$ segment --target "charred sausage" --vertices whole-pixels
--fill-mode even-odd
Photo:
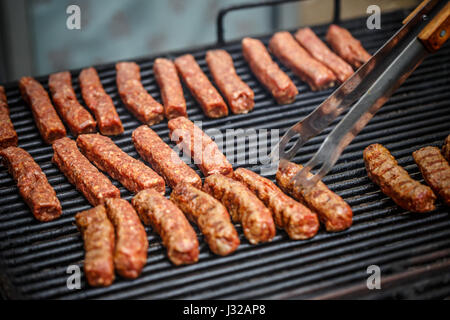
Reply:
[[[110,198],[105,201],[107,215],[114,226],[115,230],[115,235],[116,241],[114,255],[114,264],[117,271],[122,277],[132,279],[137,278],[140,274],[146,262],[147,258],[148,241],[145,230],[136,212],[129,202],[123,199],[116,199]]]
[[[230,219],[230,215],[224,206],[213,197],[206,193],[189,184],[180,183],[174,188],[171,194],[171,200],[186,214],[189,219],[198,225],[210,248],[213,253],[224,256],[230,254],[236,250],[240,243],[239,237]]]
[[[132,203],[144,224],[149,225],[161,236],[164,245],[167,249],[168,256],[174,265],[192,264],[198,261],[199,249],[198,240],[196,234],[183,213],[174,203],[167,199],[159,193],[152,189],[147,189],[140,192],[132,199]]]
[[[242,223],[244,234],[251,244],[256,244],[271,241],[275,235],[275,225],[270,210],[266,208],[262,202],[243,184],[228,177],[218,174],[214,174],[205,178],[204,185],[204,191],[208,193],[220,201],[228,210],[232,217],[233,221]]]
[[[234,178],[248,187],[271,211],[277,227],[286,231],[291,239],[297,240],[300,239],[307,239],[313,237],[317,232],[319,228],[319,221],[317,215],[300,203],[287,196],[271,181],[249,170],[242,168],[238,168],[234,173]]]
[[[348,228],[352,225],[352,218],[353,216],[351,207],[338,195],[331,191],[323,182],[319,181],[314,187],[310,188],[295,187],[292,179],[302,168],[302,166],[291,162],[280,165],[276,175],[277,184],[284,192],[290,194],[292,197],[308,206],[313,211],[317,213],[320,221],[324,224],[327,231],[335,232],[344,230]]]
[[[450,135],[448,135],[446,139],[442,148],[442,153],[449,163],[450,163]]]
[[[62,212],[61,205],[52,186],[49,183],[46,176],[39,166],[34,160],[28,152],[20,148],[14,147],[9,147],[0,151],[0,155],[3,159],[3,162],[17,184],[20,194],[31,210],[36,219],[43,222],[54,220],[60,216]]]
[[[421,172],[426,182],[433,190],[444,202],[448,206],[450,206],[450,166],[449,164],[442,155],[438,147],[426,147],[418,150],[413,153],[413,157]]]
[[[381,188],[382,192],[394,200],[400,207],[413,212],[427,212],[436,209],[434,204],[436,197],[432,190],[428,187],[411,178],[405,169],[398,165],[397,161],[385,147],[379,144],[372,144],[367,147],[363,153],[366,168],[369,178]]]
[[[114,269],[113,258],[115,242],[114,228],[107,216],[105,206],[101,205],[92,209],[78,213],[75,217],[76,224],[83,237],[85,251],[84,270],[87,281],[91,286],[108,286],[112,284],[115,278]]]

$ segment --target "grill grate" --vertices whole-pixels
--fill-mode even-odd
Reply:
[[[335,234],[320,231],[315,238],[304,241],[289,241],[285,233],[279,230],[272,243],[253,246],[244,239],[241,227],[237,227],[242,243],[235,254],[225,257],[213,256],[202,239],[199,264],[174,268],[166,257],[159,237],[148,229],[149,249],[148,260],[141,276],[133,281],[118,278],[109,288],[89,288],[82,277],[82,290],[70,290],[66,288],[67,267],[74,264],[81,267],[84,254],[82,240],[74,224],[74,213],[90,208],[88,204],[51,162],[52,148],[43,143],[34,124],[30,111],[21,98],[16,83],[6,85],[12,120],[19,135],[19,145],[32,155],[47,175],[63,206],[61,219],[43,224],[36,222],[19,196],[16,188],[4,166],[0,165],[0,278],[3,297],[8,298],[53,298],[64,299],[87,298],[315,298],[363,297],[372,298],[441,298],[450,296],[450,228],[449,211],[441,203],[433,214],[407,214],[389,199],[367,178],[362,159],[362,149],[371,143],[378,142],[387,146],[414,179],[423,180],[411,157],[413,151],[425,145],[440,146],[449,132],[450,114],[450,46],[447,45],[421,65],[346,149],[336,166],[324,181],[353,207],[355,224],[349,230]],[[240,52],[240,43],[234,42],[222,47],[232,54],[238,74],[255,90],[255,110],[248,115],[234,115],[218,120],[206,119],[186,89],[189,119],[203,121],[203,128],[229,128],[281,129],[280,134],[309,113],[334,90],[311,92],[304,83],[283,67],[295,82],[300,93],[292,105],[278,106],[251,74]],[[382,30],[366,30],[364,18],[342,22],[372,54],[399,28],[406,12],[398,11],[382,16]],[[105,89],[114,99],[126,133],[113,139],[122,149],[134,157],[138,156],[131,142],[131,133],[140,124],[121,104],[115,84],[114,64],[97,67]],[[160,102],[160,94],[152,73],[152,58],[139,59],[144,87]],[[373,263],[382,269],[383,290],[368,291],[365,285],[367,277],[366,268]],[[293,161],[306,162],[317,149],[330,129],[308,143]],[[167,121],[151,127],[168,143]],[[192,51],[203,70],[207,71],[204,55],[208,47]],[[257,145],[238,146],[238,153],[255,154]],[[81,102],[77,71],[73,71],[74,87]],[[318,26],[313,30],[323,39],[328,26]],[[115,181],[125,199],[130,199],[132,195]],[[47,77],[41,77],[41,81],[47,89]],[[248,165],[249,169],[258,170],[258,165]],[[268,36],[263,39],[267,45]]]

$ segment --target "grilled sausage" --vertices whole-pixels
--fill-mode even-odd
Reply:
[[[114,264],[117,271],[122,277],[132,279],[137,278],[140,274],[146,262],[147,256],[148,242],[145,230],[136,212],[129,202],[123,199],[116,199],[110,198],[105,201],[106,207],[107,215],[114,226],[116,241],[114,255]]]
[[[143,159],[148,162],[157,173],[161,175],[172,188],[182,182],[192,184],[200,189],[202,184],[201,179],[194,170],[187,166],[171,148],[151,129],[147,126],[143,125],[136,129],[132,134],[132,139],[136,149]]]
[[[70,72],[60,72],[49,76],[49,87],[55,107],[71,131],[74,136],[80,135],[78,134],[92,133],[96,131],[96,122],[91,115],[78,101],[74,90],[71,83],[71,76]]]
[[[36,125],[44,141],[49,144],[53,143],[56,140],[66,136],[66,130],[51,102],[48,94],[39,82],[30,77],[22,77],[19,83],[19,86],[23,99],[31,108]]]
[[[359,40],[355,39],[347,29],[340,27],[336,25],[332,24],[329,28],[326,35],[326,39],[334,51],[343,59],[351,65],[356,69],[366,63],[372,56],[364,49]]]
[[[132,203],[144,224],[149,225],[161,236],[164,245],[167,249],[168,256],[174,265],[191,264],[197,262],[199,253],[198,240],[192,227],[184,215],[176,205],[153,189],[147,189],[140,192],[132,199]]]
[[[98,124],[99,130],[103,135],[118,135],[124,132],[122,123],[111,98],[105,91],[103,87],[97,72],[94,68],[83,69],[79,76],[81,91],[83,98],[87,106],[94,114]]]
[[[62,211],[61,205],[52,186],[49,184],[46,176],[39,166],[33,159],[30,154],[21,148],[13,147],[9,147],[0,151],[0,155],[3,159],[3,162],[17,184],[18,189],[21,196],[29,207],[37,220],[44,222],[53,220],[57,218],[61,215]]]
[[[285,74],[272,59],[269,53],[262,42],[260,40],[249,38],[244,38],[242,41],[242,49],[243,55],[257,79],[261,82],[272,95],[274,97],[278,104],[285,104],[292,103],[298,93],[298,91],[295,85],[286,73]]]
[[[450,206],[450,166],[449,164],[442,155],[438,147],[426,147],[418,150],[413,153],[413,157],[421,172],[426,182],[433,190],[444,202],[448,206]]]
[[[434,204],[436,197],[431,189],[427,186],[423,185],[410,177],[406,170],[399,166],[396,160],[386,148],[379,144],[371,144],[364,150],[363,155],[367,172],[370,179],[380,187],[383,193],[392,198],[400,207],[413,212],[427,212],[436,209]]]
[[[137,119],[146,124],[151,125],[156,124],[162,121],[164,117],[164,109],[147,91],[141,83],[140,68],[135,62],[122,62],[116,64],[116,70],[117,74],[116,79],[118,90],[121,98],[125,106]]]
[[[280,61],[290,69],[299,77],[310,86],[310,88],[314,91],[325,89],[334,86],[336,81],[336,78],[333,72],[320,62],[311,57],[311,56],[306,50],[301,47],[289,32],[277,32],[271,37],[269,44],[269,49]]]
[[[254,91],[244,82],[243,82],[236,72],[231,55],[224,50],[209,50],[206,55],[206,61],[212,76],[216,84],[226,99],[231,110],[235,114],[240,114],[247,113],[253,109],[254,105]]]
[[[310,189],[295,187],[292,179],[302,168],[302,166],[291,162],[287,162],[278,169],[276,176],[278,186],[286,193],[290,194],[292,197],[308,206],[313,211],[317,213],[320,221],[324,224],[327,231],[335,232],[344,230],[348,228],[352,225],[352,218],[353,216],[351,207],[338,195],[331,191],[323,182],[319,181],[315,186]]]
[[[18,137],[11,120],[5,92],[4,87],[0,86],[0,150],[8,147],[12,146],[16,147],[18,143]]]
[[[295,240],[311,238],[316,234],[319,228],[319,222],[316,214],[300,203],[287,196],[271,181],[249,170],[242,168],[238,168],[234,173],[234,178],[245,185],[271,210],[275,223],[278,228],[283,229],[287,232],[290,238]]]
[[[77,147],[76,142],[66,137],[54,141],[53,147],[54,153],[52,161],[57,165],[62,173],[66,176],[70,183],[76,186],[77,190],[79,190],[93,206],[96,206],[103,203],[108,198],[120,198],[120,192],[118,188],[116,188],[106,176],[99,172],[97,168],[91,164],[87,158],[81,153]]]
[[[168,122],[171,140],[175,142],[181,149],[190,154],[192,158],[205,176],[208,176],[215,173],[219,173],[227,176],[231,176],[233,171],[232,165],[228,161],[218,147],[217,144],[198,127],[188,119],[183,117],[179,117]]]
[[[233,221],[242,223],[244,234],[251,244],[256,244],[271,241],[275,235],[275,225],[270,210],[266,208],[262,202],[243,184],[228,177],[218,174],[213,174],[205,179],[204,184],[204,191],[208,193],[220,201],[228,210],[232,217]]]
[[[448,135],[446,139],[442,148],[442,153],[449,163],[450,163],[450,135]]]
[[[352,76],[354,72],[351,66],[341,58],[330,50],[316,35],[310,28],[301,28],[295,33],[295,37],[302,47],[304,47],[312,57],[320,62],[329,68],[335,75],[339,82],[345,82],[348,78]]]
[[[178,71],[194,97],[202,108],[205,115],[211,118],[220,118],[228,115],[228,108],[221,96],[203,72],[193,56],[189,54],[176,58],[175,60],[175,64]]]
[[[224,256],[230,254],[236,250],[240,243],[239,237],[230,219],[229,213],[223,205],[213,197],[206,193],[189,184],[180,183],[174,188],[171,194],[171,200],[186,214],[189,219],[198,225],[210,248],[213,253]]]
[[[83,154],[101,170],[108,173],[113,179],[117,180],[126,188],[132,192],[137,192],[149,188],[155,188],[158,192],[165,193],[165,187],[164,179],[157,174],[143,163],[130,156],[124,152],[108,137],[97,134],[78,135],[77,144]]]
[[[165,115],[168,120],[181,116],[187,117],[186,104],[182,87],[177,72],[175,65],[171,60],[159,58],[154,61],[153,68],[155,77],[159,86],[164,106]]]
[[[75,217],[76,224],[83,237],[85,251],[84,270],[87,281],[90,286],[108,286],[112,284],[115,278],[114,270],[113,257],[115,243],[114,228],[107,216],[105,206],[101,205],[89,210],[77,213]]]

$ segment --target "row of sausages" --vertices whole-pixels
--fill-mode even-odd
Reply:
[[[116,83],[122,101],[126,107],[137,119],[146,124],[151,125],[158,123],[165,117],[170,120],[180,116],[187,116],[186,103],[179,75],[183,80],[207,117],[220,118],[228,115],[228,106],[234,114],[247,113],[254,108],[254,91],[237,75],[231,55],[223,50],[209,50],[206,55],[206,60],[213,79],[220,91],[226,99],[227,104],[218,91],[209,80],[192,55],[187,54],[174,60],[159,58],[154,61],[153,71],[161,92],[163,105],[156,101],[142,85],[139,65],[133,62],[121,62],[116,64]],[[95,118],[78,102],[72,83],[70,72],[62,72],[50,75],[48,84],[53,100],[54,106],[46,91],[39,82],[30,77],[23,77],[18,84],[23,98],[29,104],[39,131],[44,141],[49,144],[66,135],[66,130],[61,119],[65,122],[74,136],[95,132],[97,125],[102,135],[117,135],[123,132],[123,126],[112,100],[105,91],[96,70],[92,67],[81,71],[79,78],[82,96],[89,110],[94,114]],[[279,60],[310,86],[314,90],[319,90],[333,86],[336,81],[343,82],[353,74],[352,67],[357,68],[371,58],[359,41],[352,36],[349,31],[332,24],[327,33],[327,41],[337,54],[333,53],[309,28],[298,29],[294,37],[288,32],[278,32],[270,40],[269,49]],[[262,42],[256,39],[244,38],[242,42],[243,55],[256,77],[280,104],[291,103],[299,92],[287,74],[283,72],[273,60]],[[4,89],[0,88],[0,145],[6,146],[17,145],[17,137],[9,120]]]
[[[206,61],[214,81],[227,102],[223,98],[200,67],[193,56],[189,54],[176,58],[173,63],[170,59],[159,58],[154,61],[153,71],[161,92],[164,108],[155,101],[145,90],[140,82],[139,68],[135,63],[125,62],[116,64],[118,89],[125,106],[141,121],[150,125],[161,121],[164,113],[168,120],[181,116],[186,116],[186,105],[179,75],[208,118],[218,118],[228,116],[228,106],[234,114],[247,113],[254,108],[254,91],[237,75],[231,55],[223,50],[209,50],[206,55]],[[319,90],[334,86],[336,82],[345,82],[353,73],[352,67],[358,68],[372,57],[347,30],[332,24],[327,32],[327,40],[337,54],[333,53],[309,28],[299,29],[294,37],[288,32],[278,32],[270,39],[269,48],[271,52],[314,90]],[[280,104],[291,103],[299,92],[287,74],[283,72],[273,60],[262,42],[256,39],[246,38],[242,42],[242,52],[252,71],[259,80]]]
[[[363,48],[359,40],[355,39],[349,31],[336,25],[331,25],[327,32],[326,39],[334,51],[330,50],[315,34],[310,28],[299,29],[294,36],[290,33],[285,31],[275,33],[270,40],[268,47],[271,53],[278,58],[280,62],[291,70],[301,79],[308,84],[313,91],[325,89],[333,86],[338,82],[343,82],[353,75],[353,68],[357,69],[371,58],[370,54]],[[258,79],[268,89],[279,104],[293,103],[298,92],[297,88],[287,74],[283,72],[273,60],[263,44],[260,40],[245,37],[242,41],[242,48],[244,57],[247,61],[252,71]]]
[[[19,82],[19,87],[23,98],[30,107],[38,129],[43,139],[46,143],[50,144],[59,139],[66,136],[67,133],[61,117],[67,125],[74,136],[96,132],[97,123],[101,133],[107,135],[116,135],[123,132],[123,126],[112,100],[103,88],[99,76],[94,68],[89,68],[84,70],[80,73],[79,78],[82,95],[88,107],[95,116],[95,121],[93,116],[79,103],[72,85],[72,80],[70,72],[62,72],[50,75],[49,80],[49,87],[53,100],[54,106],[47,92],[41,84],[33,78],[29,77],[23,77]]]
[[[407,171],[399,165],[388,149],[379,144],[373,144],[367,147],[363,152],[363,156],[367,172],[370,179],[375,183],[380,186],[382,192],[392,198],[396,204],[405,209],[412,212],[429,212],[435,210],[435,201],[438,195],[447,206],[450,206],[450,155],[448,150],[450,150],[450,134],[446,139],[442,148],[442,153],[439,148],[430,146],[419,149],[412,154],[414,160],[420,170],[425,181],[429,186],[424,185],[410,177]]]
[[[86,255],[85,268],[88,282],[93,285],[108,285],[114,280],[114,269],[121,275],[128,278],[138,277],[144,265],[137,261],[146,261],[147,238],[143,237],[141,222],[152,227],[161,237],[169,258],[176,265],[193,263],[198,260],[198,240],[189,220],[198,226],[213,253],[220,255],[226,255],[234,252],[240,243],[239,237],[231,221],[241,222],[246,239],[253,244],[271,241],[275,235],[275,228],[284,229],[291,239],[309,239],[317,233],[320,219],[328,231],[339,231],[348,228],[352,222],[352,209],[338,196],[321,183],[313,190],[295,189],[290,180],[302,166],[293,164],[286,170],[280,170],[277,175],[278,188],[273,182],[251,171],[241,168],[234,171],[231,165],[212,140],[199,128],[186,118],[180,117],[169,121],[170,137],[190,154],[206,177],[203,185],[200,177],[151,129],[145,125],[136,129],[132,136],[133,142],[141,157],[151,165],[154,170],[124,152],[108,137],[97,134],[81,134],[75,141],[66,137],[59,139],[53,143],[54,154],[53,161],[66,176],[95,208],[76,215],[76,221],[85,242]],[[51,221],[61,215],[61,206],[43,172],[26,151],[15,147],[7,147],[0,154],[17,183],[19,191],[32,210],[36,218],[42,221]],[[120,192],[99,169],[136,194],[130,203],[120,199]],[[173,188],[170,200],[164,197],[166,183]],[[298,201],[286,196],[285,191]]]

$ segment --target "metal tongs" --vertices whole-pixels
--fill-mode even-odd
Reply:
[[[429,53],[437,51],[449,37],[450,31],[450,3],[446,0],[425,0],[404,20],[402,28],[382,47],[377,51],[375,55],[318,107],[309,115],[289,129],[270,154],[272,167],[284,166],[308,140],[317,135],[327,127],[340,115],[350,108],[348,112],[327,137],[311,160],[293,178],[296,187],[309,188],[313,186],[329,172],[337,161],[344,149],[365,126],[373,116],[396,90],[417,67]],[[292,147],[286,150],[287,144],[297,138]],[[316,174],[312,174],[311,170],[321,164]]]

